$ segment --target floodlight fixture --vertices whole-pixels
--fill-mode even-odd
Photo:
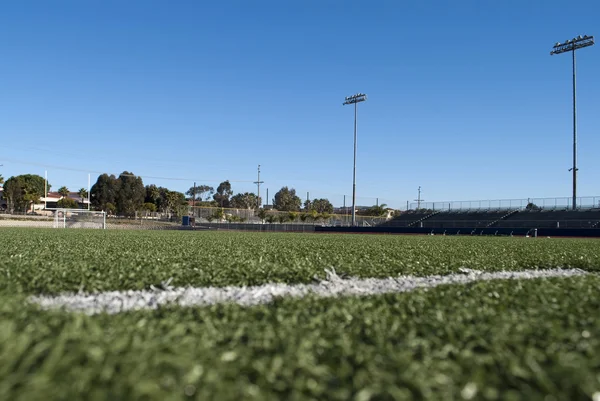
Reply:
[[[368,95],[361,93],[357,93],[357,94],[346,97],[343,105],[347,105],[354,104],[354,148],[353,171],[353,181],[352,204],[352,223],[351,221],[352,226],[356,226],[356,166],[357,144],[357,105],[358,103],[366,101]]]
[[[573,39],[567,40],[563,43],[557,42],[553,47],[553,49],[550,53],[550,55],[560,54],[565,52],[574,51],[578,49],[591,46],[595,44],[593,36],[589,36],[587,35],[583,36],[579,35],[578,37]]]
[[[573,82],[573,150],[573,165],[571,169],[569,169],[573,175],[573,192],[572,207],[575,211],[577,207],[577,142],[577,124],[576,101],[576,61],[575,52],[576,50],[594,45],[594,37],[586,35],[583,36],[579,35],[578,37],[568,40],[563,43],[558,42],[554,45],[550,55],[560,54],[568,52],[572,52]]]
[[[345,102],[342,104],[345,105],[354,104],[368,100],[367,99],[367,94],[358,93],[356,94],[351,96],[345,97]]]

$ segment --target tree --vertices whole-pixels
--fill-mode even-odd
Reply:
[[[180,217],[188,213],[188,203],[183,193],[175,191],[171,191],[167,190],[167,203],[169,211]]]
[[[158,202],[161,196],[159,188],[156,185],[152,184],[151,185],[147,185],[145,188],[146,193],[144,201],[146,203],[151,203],[155,205],[156,206],[158,206]]]
[[[214,188],[211,186],[206,185],[202,185],[198,187],[197,188],[198,198],[202,200],[202,194],[208,194],[205,199],[207,202],[214,193]]]
[[[227,180],[219,184],[217,188],[216,192],[213,196],[213,199],[222,207],[230,207],[230,198],[233,193],[230,182]]]
[[[59,195],[60,195],[64,198],[68,197],[70,193],[69,189],[65,186],[61,186],[58,191]]]
[[[333,206],[329,200],[324,198],[320,198],[322,199],[314,199],[311,204],[309,210],[314,210],[318,213],[327,213],[332,214],[334,209]]]
[[[74,199],[66,197],[61,198],[57,203],[57,208],[74,209],[78,209],[79,207],[78,203]]]
[[[210,186],[206,185],[199,185],[201,186],[191,187],[185,194],[191,197],[189,198],[198,201],[202,201],[203,197],[203,194],[207,193],[209,194],[206,198],[206,200],[209,200],[210,196],[214,193],[214,188]]]
[[[215,220],[221,221],[223,220],[225,216],[223,208],[217,208],[211,217]]]
[[[365,213],[365,215],[370,216],[375,216],[379,217],[383,216],[387,214],[387,206],[386,204],[383,204],[379,205],[375,205],[368,209]]]
[[[232,197],[230,203],[230,207],[234,208],[245,209],[254,209],[258,207],[262,202],[261,198],[257,198],[256,194],[247,192],[245,193],[239,193]]]
[[[116,207],[115,205],[111,203],[107,203],[104,210],[106,211],[108,215],[115,215],[116,211]]]
[[[0,174],[0,185],[4,184],[4,176],[3,178],[2,174]]]
[[[325,221],[330,219],[331,218],[331,214],[326,212],[322,212],[324,213],[320,213],[320,216],[321,220]]]
[[[10,210],[26,211],[30,205],[38,202],[41,197],[45,196],[45,182],[44,178],[37,175],[25,174],[27,175],[22,175],[10,177],[4,184],[4,193]]]
[[[307,211],[311,210],[312,206],[312,202],[308,199],[304,202],[303,206],[304,204],[304,210]]]
[[[143,205],[143,210],[147,211],[148,212],[156,212],[157,208],[155,204],[150,202],[145,202]]]
[[[275,195],[273,202],[273,207],[280,211],[299,211],[302,203],[301,199],[297,196],[294,188],[290,189],[286,186],[280,189]]]
[[[81,203],[84,203],[85,201],[85,197],[86,199],[88,195],[88,191],[84,188],[80,188],[79,192],[78,190],[78,195],[79,195],[81,199]]]
[[[299,215],[299,213],[294,211],[290,211],[292,212],[288,212],[288,220],[292,222],[296,221],[298,219]]]
[[[119,183],[119,187],[115,197],[117,211],[120,215],[133,216],[135,212],[141,209],[144,202],[145,194],[145,188],[142,179],[130,172],[125,171],[120,174],[118,179]]]
[[[267,213],[265,209],[264,208],[260,208],[256,214],[263,222],[266,219]]]
[[[102,174],[98,178],[96,183],[92,187],[90,193],[92,207],[97,210],[102,210],[109,211],[108,204],[110,204],[115,208],[117,195],[120,186],[120,182],[114,175]]]

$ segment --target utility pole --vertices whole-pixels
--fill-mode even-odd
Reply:
[[[345,98],[344,105],[354,104],[354,150],[353,173],[353,183],[352,206],[352,226],[356,226],[356,215],[355,217],[356,205],[355,203],[356,199],[356,165],[357,143],[357,104],[360,102],[366,101],[368,95],[361,93],[356,94]]]
[[[258,166],[258,177],[256,182],[253,183],[256,184],[257,184],[257,208],[260,208],[260,185],[265,182],[263,181],[261,181],[260,178],[260,163]],[[267,198],[268,196],[268,189],[267,191]],[[267,204],[268,206],[268,202],[267,200]]]
[[[554,46],[550,54],[551,55],[559,54],[567,52],[572,52],[572,72],[573,76],[572,78],[573,92],[572,96],[573,106],[573,167],[568,171],[571,171],[573,176],[573,192],[572,207],[575,211],[577,203],[577,160],[577,129],[576,96],[576,63],[575,50],[594,45],[594,37],[586,35],[582,37],[581,35],[573,39],[567,40],[563,43],[557,42]]]
[[[418,198],[414,200],[417,201],[417,209],[420,209],[421,202],[425,200],[423,199],[421,199],[421,186],[419,186],[418,189]]]
[[[192,216],[196,215],[195,214],[195,205],[196,187],[196,183],[195,181],[193,185],[192,202]]]

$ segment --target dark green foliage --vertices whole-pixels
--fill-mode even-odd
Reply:
[[[109,210],[108,206],[109,204],[116,208],[115,206],[119,190],[120,182],[114,175],[102,174],[98,178],[96,183],[92,187],[90,193],[92,207],[93,207],[97,210],[103,210],[107,211]]]
[[[299,211],[302,204],[301,199],[296,195],[296,191],[294,188],[290,189],[286,186],[280,189],[275,195],[273,199],[273,208],[280,211]]]
[[[113,175],[103,174],[99,176],[96,183],[91,189],[91,203],[94,208],[100,210],[109,210],[109,204],[116,208],[116,213],[123,216],[134,216],[135,212],[141,210],[144,202],[148,194],[148,190],[144,187],[142,178],[137,176],[130,172],[125,171],[117,178]]]
[[[57,193],[63,197],[68,197],[70,193],[69,189],[67,187],[63,186],[59,188],[57,192],[59,192]]]
[[[217,188],[216,192],[213,196],[213,198],[221,208],[226,208],[230,207],[230,198],[233,193],[230,182],[227,180],[219,184]]]
[[[206,185],[200,185],[195,187],[191,187],[186,193],[186,195],[189,195],[191,199],[195,199],[197,201],[202,201],[203,197],[202,195],[205,194],[209,194],[206,198],[207,201],[214,192],[214,188],[210,186]]]
[[[88,191],[84,188],[80,188],[78,192],[79,197],[81,198],[81,202],[83,203],[85,199],[88,195]]]
[[[245,193],[239,193],[233,196],[230,201],[230,208],[249,209],[256,209],[261,203],[261,199],[257,198],[256,194],[247,192]]]
[[[308,210],[313,210],[319,213],[332,214],[334,209],[333,206],[329,200],[324,198],[320,198],[322,199],[315,199],[307,204],[305,201],[305,210],[307,205],[308,207],[307,211]]]
[[[68,198],[61,198],[57,203],[57,207],[60,208],[73,209],[77,209],[79,208],[79,204],[74,199]]]
[[[383,216],[387,214],[387,206],[386,204],[382,204],[380,205],[373,205],[373,206],[369,208],[364,210],[360,210],[357,212],[359,215],[370,216],[374,216],[378,217]]]
[[[28,174],[10,177],[3,186],[4,196],[7,200],[9,210],[24,212],[34,203],[39,201],[40,198],[45,196],[45,180],[42,176]],[[48,183],[48,192],[51,186]]]
[[[149,212],[156,212],[157,208],[155,204],[153,203],[147,202],[143,204],[143,210]]]
[[[265,220],[267,216],[267,213],[265,209],[263,208],[259,208],[256,214],[257,218],[258,216],[261,220]]]
[[[121,173],[118,179],[119,183],[118,188],[117,195],[115,199],[117,211],[120,215],[127,216],[131,216],[135,215],[135,212],[141,210],[145,199],[146,191],[141,177],[136,176],[132,173],[126,171]]]

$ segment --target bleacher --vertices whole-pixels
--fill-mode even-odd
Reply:
[[[435,212],[431,210],[409,210],[377,226],[384,227],[412,227],[417,225],[421,221],[426,219],[430,216]]]
[[[525,228],[529,229],[540,228],[563,228],[567,229],[600,228],[600,208],[592,209],[571,210],[565,209],[560,210],[552,209],[528,210],[511,209],[477,210],[435,211],[430,210],[422,211],[408,211],[380,225],[380,227],[407,227],[441,229],[466,228]]]
[[[562,210],[548,210],[542,209],[540,210],[522,210],[507,218],[496,223],[493,227],[506,228],[572,228],[576,229],[583,228],[597,228],[600,221],[600,209],[594,209],[570,210],[566,209]]]
[[[480,228],[484,228],[489,226],[509,213],[509,210],[479,210],[463,211],[451,211],[441,212],[427,219],[422,222],[422,227],[431,228],[459,228],[463,227]]]

